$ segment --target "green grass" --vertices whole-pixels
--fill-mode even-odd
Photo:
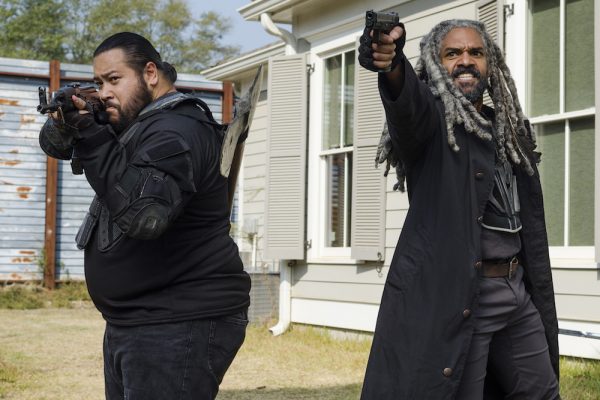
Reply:
[[[563,400],[596,400],[600,399],[600,361],[568,357],[562,357],[560,366],[561,372],[561,378],[560,383]]]
[[[5,362],[4,363],[0,355],[0,399],[4,398],[8,394],[8,390],[13,387],[17,384],[21,375],[19,369],[13,365],[12,365]]]
[[[13,284],[0,287],[0,309],[15,309],[19,310],[34,309],[49,307],[71,308],[80,306],[89,303],[90,299],[84,282],[66,282],[61,284],[54,290],[49,290],[35,283],[19,284]]]
[[[56,290],[49,291],[36,285],[15,285],[0,288],[0,399],[15,400],[72,400],[103,400],[102,353],[102,341],[104,322],[98,312],[92,309],[85,285],[79,282],[64,284]],[[295,325],[283,335],[273,338],[265,325],[251,324],[248,329],[245,343],[225,377],[217,400],[273,400],[296,399],[343,400],[359,398],[361,386],[371,341],[365,334],[360,340],[334,338],[324,330]],[[561,393],[563,400],[600,400],[600,361],[561,356]],[[91,307],[81,307],[82,302]]]

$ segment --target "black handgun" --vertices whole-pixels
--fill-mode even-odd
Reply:
[[[379,44],[380,42],[380,36],[382,32],[388,34],[392,29],[399,24],[399,15],[394,12],[385,13],[387,12],[376,12],[372,10],[368,10],[366,13],[366,27],[371,29],[373,31],[372,42]]]

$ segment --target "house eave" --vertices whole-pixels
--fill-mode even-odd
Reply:
[[[204,77],[210,80],[220,81],[233,80],[238,76],[243,74],[248,71],[256,68],[261,64],[267,63],[269,58],[285,54],[285,42],[277,42],[272,45],[256,50],[226,62],[204,70],[201,72]]]
[[[292,23],[292,15],[291,10],[293,7],[305,2],[308,0],[254,0],[248,4],[237,9],[237,11],[246,21],[260,21],[260,15],[264,13],[268,13],[272,16],[273,22],[279,23],[290,24]]]

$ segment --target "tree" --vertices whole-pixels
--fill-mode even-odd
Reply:
[[[32,0],[0,0],[0,54],[5,57],[59,59],[63,58],[65,54],[61,39],[68,34],[67,28],[62,22],[68,14],[64,6],[59,0],[40,1]]]
[[[104,38],[121,31],[129,31],[141,34],[150,40],[161,54],[162,58],[172,64],[181,72],[197,72],[221,60],[239,54],[239,46],[227,46],[222,43],[223,35],[230,31],[231,21],[213,12],[204,13],[197,19],[193,17],[186,3],[182,0],[163,0],[152,2],[145,0],[0,0],[0,56],[33,59],[58,59],[69,62],[86,64],[91,62],[94,49]]]

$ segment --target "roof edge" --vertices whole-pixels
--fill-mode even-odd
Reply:
[[[260,15],[263,13],[268,13],[272,15],[273,22],[288,24],[292,23],[289,17],[280,16],[278,15],[296,5],[304,2],[308,0],[253,0],[248,4],[237,9],[236,11],[247,21],[260,21]]]
[[[241,56],[204,70],[201,73],[206,79],[220,81],[231,80],[244,72],[257,67],[257,66],[266,62],[272,57],[285,54],[285,42],[277,42],[273,44],[253,51]]]

